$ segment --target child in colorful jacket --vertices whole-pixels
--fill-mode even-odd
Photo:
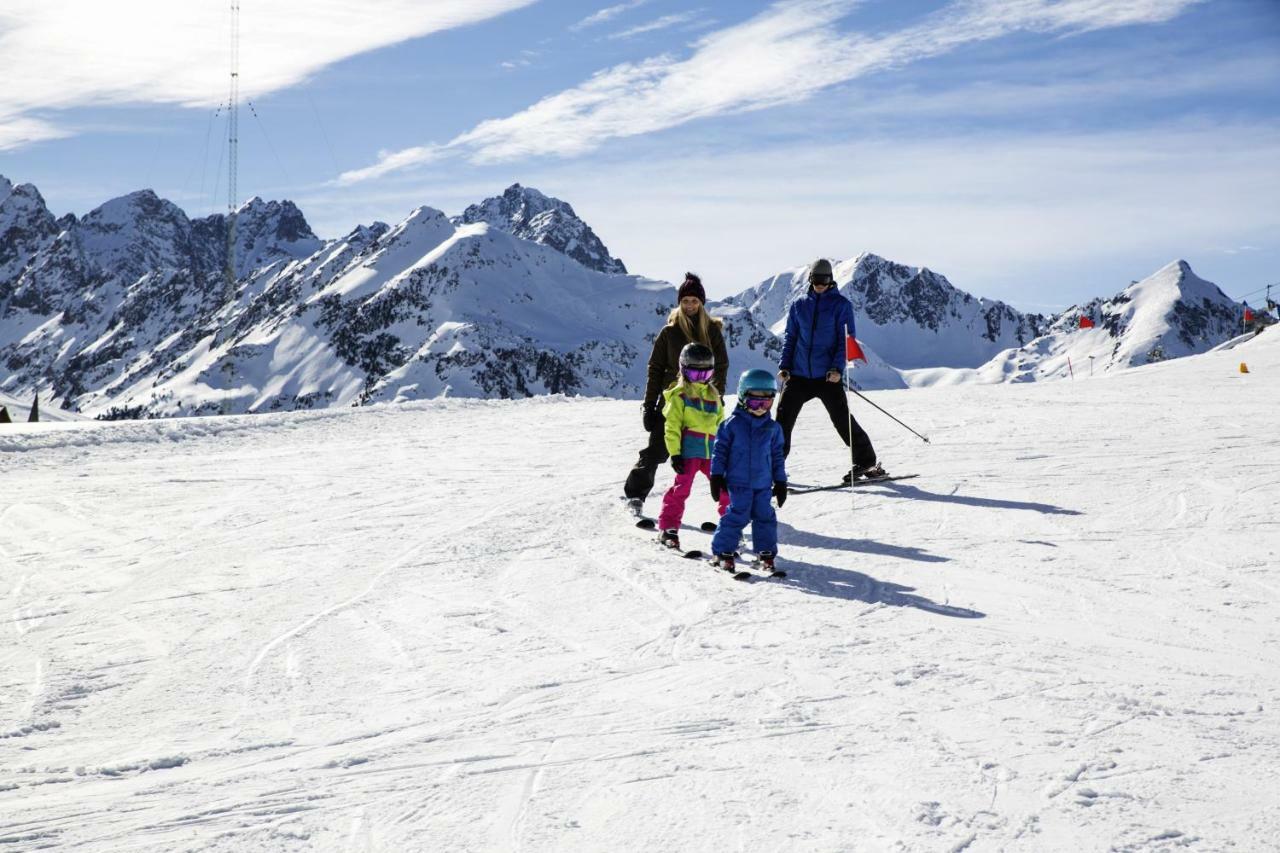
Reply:
[[[777,546],[777,519],[769,498],[774,497],[781,508],[787,497],[783,430],[768,414],[778,390],[777,383],[770,371],[754,369],[742,373],[738,386],[738,407],[719,427],[712,455],[710,484],[712,496],[718,500],[727,492],[730,500],[729,510],[723,516],[712,542],[713,564],[732,572],[741,534],[749,520],[752,525],[752,543],[764,569],[773,572]]]
[[[661,544],[679,550],[678,530],[696,473],[710,476],[710,463],[716,431],[725,416],[723,401],[711,381],[715,370],[714,355],[710,347],[694,342],[686,345],[679,354],[680,375],[676,383],[664,392],[665,446],[676,474],[675,482],[664,496],[658,522]],[[719,513],[723,516],[729,506],[729,495],[725,494],[719,499]]]

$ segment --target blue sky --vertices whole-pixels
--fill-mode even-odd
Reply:
[[[844,259],[864,250],[941,272],[968,292],[1046,311],[1118,290],[1179,256],[1234,297],[1280,281],[1280,3],[1275,0],[1038,0],[691,2],[672,0],[470,0],[272,1],[241,0],[242,105],[239,186],[242,197],[293,198],[322,237],[377,219],[394,222],[423,203],[452,213],[517,181],[569,201],[634,272],[668,280],[697,269],[713,295],[726,295],[819,255]],[[0,95],[0,175],[38,185],[55,213],[83,213],[113,196],[149,186],[195,215],[225,209],[225,125],[215,108],[227,97],[227,3],[121,2],[91,14],[73,0],[14,0],[0,16],[0,77],[21,82]]]

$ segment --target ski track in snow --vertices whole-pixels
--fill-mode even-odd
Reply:
[[[1262,340],[1234,349],[1089,381],[877,393],[876,400],[934,438],[928,447],[854,400],[887,468],[919,479],[790,497],[779,513],[783,579],[737,583],[704,563],[662,553],[622,510],[616,494],[639,445],[634,403],[596,400],[444,401],[354,410],[163,422],[18,425],[0,438],[0,632],[0,843],[6,851],[65,846],[96,850],[1074,850],[1273,849],[1280,830],[1273,794],[1280,782],[1280,544],[1276,374],[1280,345]],[[819,407],[803,412],[789,466],[794,482],[833,482],[845,454]],[[685,546],[708,550],[714,508],[701,480],[681,531]],[[664,468],[649,511],[671,479]]]

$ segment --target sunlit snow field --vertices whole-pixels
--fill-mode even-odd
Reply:
[[[0,843],[4,849],[456,851],[505,850],[1265,850],[1280,839],[1280,332],[1232,349],[1076,382],[880,391],[869,396],[933,439],[927,446],[859,401],[852,402],[891,472],[921,474],[911,481],[792,497],[779,512],[783,581],[736,582],[704,564],[661,553],[619,508],[620,484],[642,440],[638,403],[595,400],[443,401],[323,412],[124,423],[11,424],[0,429]],[[835,482],[846,452],[815,401],[803,413],[789,467],[795,483]],[[700,485],[682,534],[686,547],[708,548],[712,503]]]

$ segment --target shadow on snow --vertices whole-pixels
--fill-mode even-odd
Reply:
[[[860,572],[812,563],[788,561],[786,578],[769,582],[797,589],[805,593],[840,599],[899,607],[911,607],[940,615],[970,619],[985,618],[986,614],[980,611],[938,603],[922,596],[913,594],[914,588],[894,583],[878,580]]]
[[[961,495],[929,492],[914,486],[890,482],[861,487],[865,490],[873,487],[886,490],[872,493],[885,496],[937,502],[952,503],[983,508],[1023,510],[1028,510],[1053,515],[1084,515],[1081,511],[1059,507],[1052,504],[973,497]]]
[[[801,530],[780,520],[778,524],[779,540],[786,545],[795,545],[804,547],[823,548],[872,554],[931,563],[949,562],[950,558],[930,553],[923,548],[893,545],[864,539],[849,539]]]

